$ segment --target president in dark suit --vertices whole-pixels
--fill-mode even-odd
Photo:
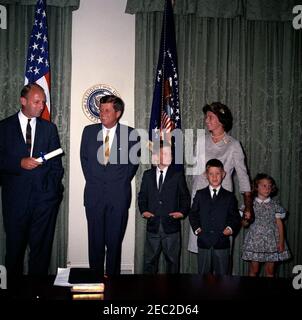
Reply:
[[[217,159],[210,159],[206,165],[206,176],[209,183],[209,186],[196,192],[193,202],[189,217],[193,232],[198,236],[197,240],[198,248],[198,272],[201,274],[212,272],[216,274],[224,275],[228,273],[230,254],[230,241],[229,237],[237,232],[240,228],[241,220],[234,194],[224,189],[221,184],[225,174],[222,162]]]
[[[59,155],[41,164],[34,159],[41,156],[40,152],[47,153],[60,147],[58,133],[55,124],[39,118],[45,106],[46,98],[43,88],[36,84],[29,84],[22,89],[20,98],[21,110],[16,114],[5,119],[0,122],[0,170],[2,178],[2,201],[4,228],[6,233],[6,256],[5,261],[8,274],[20,275],[23,271],[23,264],[25,249],[29,244],[29,275],[47,275],[49,265],[58,209],[62,196],[63,188],[61,182],[63,174],[63,168]]]
[[[82,168],[86,182],[84,193],[84,201],[88,226],[89,258],[90,267],[103,274],[104,270],[105,251],[106,253],[106,267],[105,274],[110,275],[119,274],[121,266],[121,247],[127,224],[128,216],[128,211],[131,201],[131,182],[138,168],[138,156],[140,147],[138,140],[137,132],[133,128],[123,125],[118,122],[122,115],[124,110],[124,102],[120,98],[113,95],[106,95],[101,98],[99,107],[101,124],[90,125],[85,127],[82,136],[80,155]]]
[[[158,269],[158,263],[161,252],[163,252],[166,262],[166,273],[179,273],[179,261],[181,246],[181,238],[180,234],[181,228],[181,224],[180,220],[184,218],[188,215],[190,207],[190,194],[188,189],[183,171],[177,170],[171,165],[172,157],[170,144],[166,142],[161,142],[160,146],[160,150],[153,150],[153,159],[157,162],[157,166],[154,166],[150,169],[145,171],[143,175],[140,191],[138,197],[138,205],[143,218],[147,219],[147,229],[144,253],[144,273],[157,273]]]

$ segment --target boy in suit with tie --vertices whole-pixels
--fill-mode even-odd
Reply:
[[[171,145],[167,142],[161,141],[159,149],[153,151],[153,160],[157,161],[157,166],[154,166],[150,169],[145,171],[143,175],[140,191],[138,195],[138,205],[143,218],[147,219],[147,228],[144,252],[144,273],[156,274],[158,270],[158,262],[162,250],[166,263],[166,273],[179,273],[179,261],[181,244],[180,233],[181,227],[180,220],[184,218],[188,215],[190,207],[190,195],[183,172],[175,170],[170,164],[172,160]]]
[[[191,210],[189,216],[190,223],[194,233],[197,235],[198,253],[198,273],[202,275],[211,272],[222,275],[228,274],[230,255],[230,241],[229,237],[238,231],[240,227],[240,216],[237,207],[237,202],[234,194],[224,189],[221,185],[223,179],[225,175],[224,167],[221,161],[217,159],[212,159],[207,162],[205,174],[209,183],[208,187],[198,190],[194,198]]]

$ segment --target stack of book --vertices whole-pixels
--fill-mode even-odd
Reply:
[[[70,270],[68,282],[72,285],[71,289],[72,295],[72,300],[104,300],[104,294],[105,286],[103,282],[103,275],[99,275],[96,271],[88,268],[71,268]]]

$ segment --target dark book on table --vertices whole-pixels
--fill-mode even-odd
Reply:
[[[69,278],[68,282],[71,284],[88,283],[99,283],[103,282],[103,275],[98,272],[95,270],[88,268],[71,268],[70,271]]]

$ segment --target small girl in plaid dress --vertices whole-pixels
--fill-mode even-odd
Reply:
[[[275,194],[277,189],[276,184],[273,178],[266,174],[260,173],[255,178],[253,184],[253,190],[255,197],[253,204],[255,219],[254,223],[251,224],[246,234],[244,241],[242,259],[249,261],[249,276],[257,276],[260,268],[260,264],[264,262],[265,276],[270,277],[274,277],[275,266],[276,262],[283,261],[290,258],[290,254],[285,241],[283,220],[286,215],[286,210],[270,197]]]

